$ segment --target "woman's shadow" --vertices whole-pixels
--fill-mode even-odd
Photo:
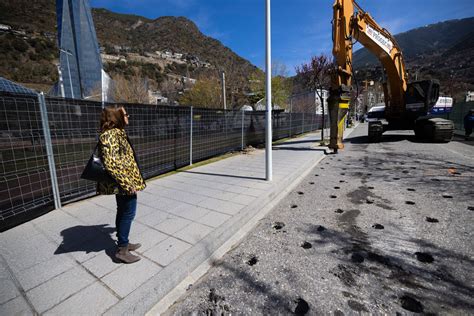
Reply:
[[[59,254],[75,252],[83,252],[87,253],[104,251],[110,257],[113,262],[119,262],[115,257],[117,246],[111,235],[115,232],[115,227],[107,227],[108,224],[85,226],[80,225],[64,229],[61,233],[63,240],[54,253],[55,254]]]

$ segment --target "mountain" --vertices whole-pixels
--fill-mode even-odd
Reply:
[[[231,101],[237,102],[246,90],[249,76],[259,69],[224,45],[219,41],[203,34],[192,21],[184,17],[162,17],[155,19],[150,19],[139,16],[115,13],[105,9],[92,9],[93,18],[99,43],[106,53],[124,56],[128,63],[104,63],[104,67],[113,76],[117,74],[147,76],[156,89],[169,74],[176,78],[183,76],[195,78],[213,76],[218,76],[219,71],[225,71],[229,86],[228,90],[231,96]],[[0,31],[0,75],[12,80],[31,85],[40,84],[45,88],[52,85],[57,79],[57,70],[55,65],[58,61],[58,51],[56,41],[56,25],[55,2],[50,0],[1,0],[0,5],[0,24],[10,25],[16,33]],[[167,51],[183,54],[187,62],[176,63],[162,62],[150,62],[146,55],[157,51]]]
[[[112,47],[126,47],[128,51],[144,55],[158,51],[183,54],[187,59],[197,60],[209,64],[209,67],[199,67],[180,64],[168,65],[164,71],[195,78],[200,76],[209,77],[217,77],[220,71],[224,70],[228,79],[226,83],[230,94],[230,103],[243,102],[244,94],[248,89],[248,78],[251,74],[260,70],[249,62],[235,53],[219,41],[203,34],[192,21],[184,17],[163,16],[153,20],[134,15],[118,14],[105,9],[93,9],[92,11],[99,43],[108,51],[119,53]],[[111,69],[113,73],[117,69]],[[163,78],[157,78],[158,82]]]
[[[465,91],[474,89],[474,17],[452,20],[429,25],[398,34],[394,36],[402,50],[408,71],[411,79],[415,79],[415,74],[418,79],[433,78],[440,79],[443,94],[457,94],[459,98]],[[382,76],[380,71],[373,69],[381,64],[367,49],[363,48],[355,52],[353,57],[354,67],[366,76],[370,77],[370,73],[376,77]]]

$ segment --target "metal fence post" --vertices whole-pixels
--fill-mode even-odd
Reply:
[[[245,149],[244,148],[244,118],[245,112],[246,111],[242,110],[242,114],[241,127],[241,150]]]
[[[193,163],[193,108],[191,105],[190,110],[190,165],[194,164]]]
[[[290,110],[290,124],[289,137],[292,137],[292,113]]]
[[[302,133],[304,133],[304,123],[305,125],[304,116],[304,111],[302,114]]]
[[[41,118],[44,136],[47,155],[48,162],[50,173],[55,209],[61,208],[61,203],[58,183],[57,178],[54,156],[50,131],[47,111],[45,99],[43,91],[38,95],[38,99],[40,107]]]

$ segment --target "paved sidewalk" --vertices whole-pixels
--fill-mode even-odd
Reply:
[[[143,259],[137,263],[129,265],[117,263],[112,260],[115,250],[114,222],[116,205],[114,196],[99,196],[69,205],[0,234],[0,315],[27,314],[110,314],[144,314],[151,309],[156,312],[163,308],[184,290],[183,286],[191,276],[198,277],[203,274],[215,258],[221,256],[282,198],[324,157],[324,149],[316,146],[320,133],[314,133],[273,146],[273,182],[265,182],[265,154],[263,150],[238,155],[210,164],[147,182],[148,188],[139,194],[137,216],[132,228],[130,241],[143,243],[138,252]]]

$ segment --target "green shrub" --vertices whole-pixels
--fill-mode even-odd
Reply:
[[[11,42],[11,46],[17,51],[22,53],[26,52],[29,48],[29,45],[22,39],[18,38],[14,38]]]

